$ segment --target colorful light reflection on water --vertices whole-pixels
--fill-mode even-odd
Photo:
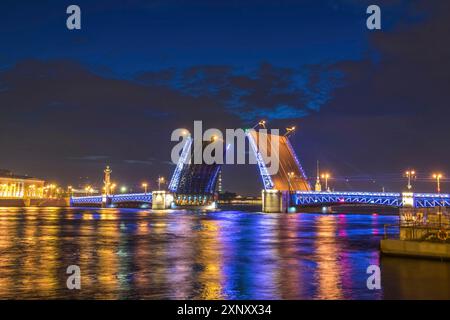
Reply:
[[[383,234],[383,225],[397,222],[397,216],[362,214],[266,214],[238,211],[221,211],[210,213],[187,211],[153,212],[149,210],[121,209],[4,208],[0,208],[0,298],[42,298],[145,299],[335,299],[450,298],[450,263],[379,257],[378,244]],[[382,290],[369,290],[366,286],[368,265],[382,263]],[[66,285],[66,268],[70,265],[80,265],[82,290],[67,290]]]

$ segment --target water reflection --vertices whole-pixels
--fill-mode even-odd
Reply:
[[[334,216],[321,215],[318,219],[316,235],[315,249],[317,265],[316,280],[318,284],[317,293],[317,298],[322,299],[342,299],[342,285],[340,277],[344,266],[339,261],[339,255],[338,244],[336,240],[336,221]]]
[[[0,298],[36,298],[155,299],[358,299],[450,297],[450,268],[448,263],[387,258],[381,259],[383,290],[369,291],[366,286],[366,269],[371,264],[379,264],[378,242],[383,232],[383,224],[395,222],[396,216],[300,214],[264,214],[236,211],[226,211],[210,213],[182,211],[154,212],[150,210],[119,209],[0,208]],[[70,265],[80,265],[82,290],[67,290],[66,285],[66,268]]]

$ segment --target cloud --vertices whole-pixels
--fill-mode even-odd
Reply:
[[[278,119],[286,119],[301,118],[313,112],[319,111],[321,106],[328,101],[333,90],[338,86],[339,72],[322,68],[318,66],[311,67],[307,66],[297,68],[277,67],[268,63],[262,63],[257,69],[245,70],[228,66],[196,66],[183,70],[166,70],[139,74],[136,80],[149,85],[165,85],[178,90],[186,95],[197,98],[202,97],[211,99],[225,110],[239,118],[247,124],[257,121],[261,118]]]

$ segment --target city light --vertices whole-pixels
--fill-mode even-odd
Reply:
[[[295,173],[291,171],[292,172],[288,172],[288,185],[289,191],[290,193],[292,188],[291,185],[291,179],[295,177]]]
[[[144,193],[146,194],[147,193],[147,189],[148,185],[147,183],[142,183],[142,187],[144,188]]]
[[[294,126],[286,128],[286,132],[284,136],[286,136],[286,137],[293,133],[295,131],[296,127]]]
[[[158,190],[161,190],[161,184],[165,183],[165,178],[161,176],[159,176],[158,179]]]
[[[330,179],[330,174],[328,173],[323,173],[321,176],[322,179],[325,179],[325,190],[328,191],[329,191],[328,182],[329,177]]]
[[[433,178],[436,179],[437,187],[437,193],[440,193],[441,191],[440,185],[440,181],[443,177],[444,176],[440,173],[435,173],[434,175],[433,173]]]
[[[127,192],[127,187],[126,186],[122,186],[120,189],[121,193],[123,193]]]
[[[262,128],[266,129],[266,121],[264,120],[260,120],[257,124],[253,126],[253,130],[254,129],[259,126],[264,127]]]
[[[408,190],[411,190],[412,188],[411,180],[415,178],[416,176],[416,172],[413,170],[409,170],[405,172],[405,177],[406,175],[408,183],[407,186]]]

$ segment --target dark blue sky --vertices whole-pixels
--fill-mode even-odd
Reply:
[[[73,184],[83,175],[100,181],[99,172],[106,163],[112,164],[117,178],[128,184],[139,183],[141,179],[152,180],[161,172],[169,177],[172,167],[166,163],[170,158],[170,132],[177,127],[191,127],[193,120],[204,120],[207,127],[230,128],[250,125],[261,117],[268,118],[273,128],[296,124],[300,129],[293,141],[309,175],[314,177],[314,163],[317,158],[340,180],[335,183],[341,188],[400,188],[401,173],[406,166],[414,166],[426,179],[433,170],[450,171],[446,160],[450,154],[445,145],[449,136],[444,119],[448,114],[449,64],[448,23],[444,13],[449,8],[445,1],[377,1],[382,9],[382,31],[369,31],[365,26],[367,5],[372,1],[174,1],[2,1],[0,6],[0,148],[2,155],[0,167]],[[226,168],[225,188],[254,194],[260,187],[255,168]],[[78,4],[82,11],[82,31],[66,30],[66,6]],[[354,178],[355,184],[347,183],[344,177]]]
[[[3,54],[2,65],[9,65],[25,58],[53,59],[66,58],[74,59],[96,68],[109,68],[118,76],[128,76],[136,72],[169,67],[185,67],[202,64],[222,64],[238,66],[254,66],[263,61],[285,66],[296,66],[303,64],[330,62],[338,60],[360,58],[367,49],[367,31],[365,27],[365,6],[355,1],[282,1],[271,3],[267,1],[165,1],[116,1],[77,1],[82,10],[82,30],[74,32],[65,28],[65,8],[74,1],[55,1],[44,4],[34,1],[27,2],[6,1],[1,4],[2,38],[2,48],[10,48]],[[388,16],[397,13],[399,9],[392,9],[385,17],[386,23],[391,20]]]

